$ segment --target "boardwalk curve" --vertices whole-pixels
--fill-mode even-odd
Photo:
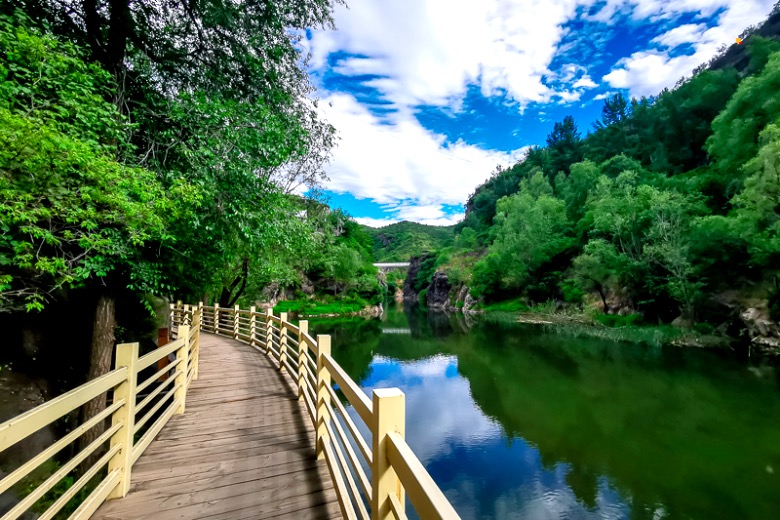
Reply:
[[[331,336],[308,334],[308,321],[288,322],[286,313],[222,308],[176,304],[170,307],[171,341],[141,356],[139,343],[117,344],[113,370],[0,424],[0,455],[57,421],[81,417],[64,435],[39,452],[26,454],[30,459],[0,477],[0,495],[13,488],[22,491],[0,520],[18,520],[33,508],[42,520],[50,520],[70,509],[69,520],[104,519],[255,519],[270,518],[374,520],[406,520],[407,500],[420,518],[439,520],[460,518],[405,440],[405,395],[397,388],[373,389],[370,398],[331,356]],[[106,399],[106,408],[90,418],[78,411],[93,399]],[[25,480],[56,456],[56,467],[30,487]],[[65,450],[86,433],[98,428],[97,438],[77,450]],[[69,474],[74,478],[52,498],[50,493]]]
[[[201,337],[199,379],[193,382],[188,392],[185,414],[174,416],[134,465],[130,492],[124,499],[105,502],[92,518],[103,520],[127,520],[139,518],[174,519],[200,518],[212,520],[278,518],[314,519],[341,518],[336,495],[324,461],[317,461],[314,450],[314,431],[297,396],[293,381],[253,348],[234,340],[203,333]]]

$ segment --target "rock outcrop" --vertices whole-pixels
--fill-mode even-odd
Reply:
[[[407,273],[406,279],[404,283],[403,294],[404,300],[411,301],[417,301],[418,295],[414,288],[414,282],[421,268],[421,258],[417,257],[412,257],[410,260],[410,264]]]
[[[769,318],[768,313],[752,306],[740,313],[740,318],[744,324],[752,345],[756,346],[762,349],[780,353],[780,326]]]
[[[450,301],[450,291],[451,287],[448,281],[447,275],[443,272],[436,272],[427,290],[426,298],[428,308],[439,309],[443,309],[449,307]]]

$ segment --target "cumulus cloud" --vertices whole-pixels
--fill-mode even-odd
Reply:
[[[594,88],[598,86],[591,78],[590,76],[586,74],[581,78],[576,81],[572,86],[574,88],[583,88],[587,89]]]
[[[658,47],[637,52],[619,62],[617,67],[602,79],[615,88],[628,89],[632,96],[647,96],[656,94],[661,90],[672,86],[681,78],[690,74],[692,70],[702,63],[709,61],[723,44],[730,44],[747,27],[758,23],[764,19],[774,4],[774,0],[683,0],[674,2],[649,1],[637,4],[632,12],[634,17],[655,18],[673,18],[685,12],[698,13],[702,16],[709,16],[722,9],[714,26],[710,27],[702,23],[677,26],[651,40]],[[672,51],[683,45],[691,45],[692,53],[673,55]]]
[[[610,97],[617,93],[613,91],[609,91],[607,92],[601,93],[594,96],[593,100],[602,100]]]
[[[500,439],[503,434],[500,425],[494,420],[489,418],[477,407],[472,398],[468,380],[462,377],[448,377],[448,369],[457,366],[457,357],[440,355],[418,361],[399,363],[398,370],[390,373],[378,384],[382,387],[400,387],[406,395],[407,419],[406,438],[420,460],[424,465],[451,452],[457,446],[473,446]],[[372,365],[388,364],[393,365],[399,362],[376,355]],[[370,395],[374,387],[363,388]],[[454,401],[465,406],[452,407]]]
[[[462,142],[447,143],[446,138],[423,127],[409,111],[400,111],[380,118],[349,94],[330,94],[320,105],[327,120],[339,130],[340,141],[334,152],[328,171],[330,179],[328,189],[337,193],[349,193],[360,199],[368,199],[383,205],[388,213],[387,219],[362,219],[365,224],[384,225],[400,220],[411,220],[423,223],[442,225],[455,223],[462,215],[445,211],[445,206],[461,206],[475,187],[485,181],[498,164],[505,165],[515,162],[525,150],[521,149],[510,153],[485,149]]]
[[[347,58],[340,66],[346,69],[366,70],[389,78],[372,83],[389,99],[401,105],[419,104],[444,106],[453,104],[453,98],[462,98],[468,84],[478,84],[484,95],[505,94],[522,104],[537,101],[547,101],[556,93],[543,81],[564,32],[563,25],[575,15],[577,4],[592,3],[596,0],[483,0],[478,2],[467,0],[363,0],[336,11],[337,32],[315,32],[311,45],[314,68],[326,67],[328,55],[335,51],[342,51],[354,56],[370,56],[369,60]]]

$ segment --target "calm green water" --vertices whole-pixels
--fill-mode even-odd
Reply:
[[[393,307],[378,321],[312,322],[313,332],[332,335],[334,357],[369,394],[372,388],[398,386],[407,394],[407,440],[463,519],[513,518],[532,519],[570,518],[697,519],[780,519],[780,370],[769,365],[742,361],[711,352],[687,349],[647,347],[560,336],[536,326],[478,323],[470,327],[460,318]]]

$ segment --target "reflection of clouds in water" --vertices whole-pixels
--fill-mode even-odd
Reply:
[[[372,375],[363,383],[368,396],[374,388],[387,387],[400,387],[406,395],[407,420],[406,427],[406,439],[424,465],[435,458],[449,455],[454,445],[469,447],[479,446],[491,439],[501,438],[501,426],[485,416],[472,400],[468,380],[457,375],[457,358],[453,356],[438,356],[404,364],[377,355],[372,362]],[[374,375],[380,375],[382,380],[374,380]]]
[[[527,520],[568,519],[621,519],[629,517],[629,511],[620,498],[610,489],[604,479],[599,482],[595,507],[586,509],[565,481],[565,475],[570,469],[568,465],[560,464],[554,471],[556,479],[554,486],[535,478],[532,485],[508,490],[494,502],[494,514],[496,518],[515,518]]]
[[[537,449],[520,438],[506,439],[500,425],[483,414],[471,396],[469,382],[457,373],[457,357],[440,355],[413,362],[401,362],[377,355],[372,361],[370,377],[360,383],[369,396],[374,388],[399,387],[405,392],[407,412],[406,439],[463,519],[489,518],[535,520],[558,519],[627,518],[629,514],[621,497],[609,487],[606,479],[600,477],[595,485],[592,508],[585,507],[567,482],[566,477],[571,470],[569,464],[557,464],[548,470],[542,467]],[[370,440],[368,432],[353,410],[349,410],[362,432]]]

